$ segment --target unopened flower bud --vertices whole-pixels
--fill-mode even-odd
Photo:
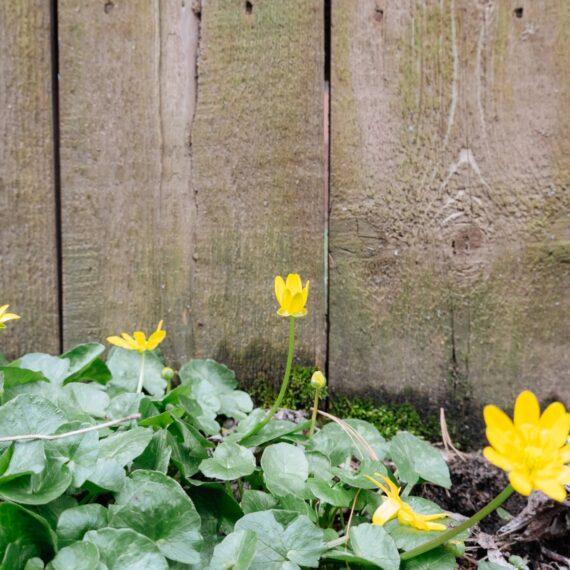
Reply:
[[[169,381],[173,379],[175,374],[174,370],[172,368],[168,367],[164,367],[161,372],[161,376],[163,380]]]
[[[326,379],[323,373],[319,371],[315,371],[312,376],[311,379],[311,384],[314,388],[319,390],[324,388],[326,385]]]

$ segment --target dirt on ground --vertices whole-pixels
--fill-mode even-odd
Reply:
[[[570,570],[570,498],[563,503],[556,503],[540,493],[534,493],[527,498],[515,493],[503,504],[502,508],[485,519],[478,525],[466,545],[466,554],[461,560],[460,568],[472,570],[477,568],[478,561],[486,560],[518,570]],[[421,492],[423,496],[434,501],[448,511],[468,517],[474,514],[504,489],[508,482],[506,475],[483,458],[480,452],[464,454],[446,453],[452,479],[452,487],[450,491],[426,484]]]

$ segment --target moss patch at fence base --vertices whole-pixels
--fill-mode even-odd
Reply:
[[[338,417],[360,419],[369,422],[375,426],[385,438],[391,439],[398,431],[407,431],[433,442],[441,442],[441,432],[439,418],[433,413],[427,415],[420,413],[414,405],[409,403],[378,403],[369,397],[349,397],[341,395],[335,395],[328,398],[328,411]],[[285,408],[296,410],[312,408],[315,390],[310,386],[310,380],[315,368],[298,366],[293,368],[289,389],[282,405]],[[257,405],[267,408],[271,407],[277,396],[277,390],[268,380],[258,380],[251,388],[250,392]],[[451,418],[447,418],[449,431],[455,445],[462,449],[470,447],[470,442],[467,436],[458,428],[458,424]],[[327,396],[326,389],[323,398]]]

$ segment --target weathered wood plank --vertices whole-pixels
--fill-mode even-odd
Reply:
[[[59,320],[57,294],[56,208],[54,178],[50,22],[49,3],[41,0],[0,3],[0,209],[2,216],[0,227],[0,304],[10,303],[10,309],[22,316],[24,320],[10,324],[10,330],[2,331],[0,352],[13,356],[32,350],[58,351],[59,347]]]
[[[165,350],[178,361],[188,356],[190,288],[192,263],[194,202],[190,183],[191,165],[189,142],[196,96],[195,71],[199,26],[191,1],[177,2],[101,0],[79,4],[73,0],[59,0],[61,95],[61,157],[63,225],[64,335],[66,346],[92,339],[102,339],[108,334],[140,327],[150,331],[162,317],[168,334]]]
[[[478,416],[481,403],[491,400],[507,404],[522,387],[536,388],[542,398],[559,397],[569,400],[570,343],[570,151],[570,4],[558,1],[476,2],[469,0],[341,0],[333,2],[330,376],[335,389],[396,396],[407,395],[432,404],[457,403]]]
[[[287,340],[287,325],[277,317],[272,283],[275,275],[296,272],[311,280],[309,315],[298,323],[298,360],[323,365],[325,342],[324,248],[323,99],[323,3],[319,0],[210,0],[203,5],[199,68],[199,96],[192,141],[193,182],[197,203],[195,244],[196,267],[192,289],[193,352],[200,356],[213,356],[237,368],[245,378],[253,379],[259,374],[272,374],[283,367]]]

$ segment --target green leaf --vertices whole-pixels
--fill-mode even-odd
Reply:
[[[80,487],[95,469],[99,451],[99,440],[97,431],[92,431],[86,433],[57,440],[46,442],[46,451],[49,456],[67,465],[73,477],[73,486]],[[79,422],[72,422],[74,423],[65,424],[58,429],[59,433],[80,429],[87,426]]]
[[[39,475],[44,469],[46,464],[45,447],[44,443],[40,441],[30,441],[26,442],[20,442],[12,444],[4,453],[0,462],[2,466],[0,469],[0,483],[4,483],[22,475],[31,474],[35,474]]]
[[[385,459],[389,449],[389,446],[384,437],[383,437],[375,426],[363,420],[355,419],[348,419],[344,421],[357,431],[366,441],[370,445],[377,455],[379,460]]]
[[[316,478],[324,480],[329,480],[333,479],[333,475],[330,461],[327,456],[319,452],[306,452],[305,455],[309,463],[309,473],[315,476]]]
[[[105,348],[102,344],[93,342],[79,345],[71,349],[60,356],[60,359],[67,361],[68,367],[64,383],[73,382],[88,378],[86,374],[87,371],[100,355],[104,352]]]
[[[106,418],[107,414],[106,412],[110,402],[110,398],[104,390],[104,387],[98,384],[72,383],[63,387],[62,394],[66,399],[66,404],[65,409],[70,411],[70,415],[78,409],[92,417],[99,418]]]
[[[222,485],[215,483],[206,483],[198,487],[189,488],[189,493],[200,516],[202,523],[201,530],[204,540],[202,547],[200,564],[196,568],[206,568],[209,564],[215,547],[221,540],[223,536],[233,532],[235,522],[243,516],[243,512],[233,497],[228,494]]]
[[[111,397],[123,392],[135,392],[138,384],[142,358],[141,354],[136,351],[114,347],[111,351],[107,361],[107,365],[113,376],[108,385]],[[163,364],[159,357],[152,351],[145,351],[143,388],[153,396],[160,396],[164,393],[166,386],[166,381],[162,379],[161,375]]]
[[[334,487],[330,486],[329,482],[317,479],[310,479],[308,482],[308,486],[313,495],[323,503],[329,504],[338,507],[349,508],[354,498],[355,492],[348,491],[338,485]]]
[[[277,506],[277,500],[271,495],[262,491],[247,489],[244,493],[241,503],[241,506],[245,514],[261,511],[270,510]]]
[[[142,454],[152,438],[153,434],[152,430],[140,427],[136,427],[127,431],[120,431],[100,441],[99,456],[95,470],[89,475],[88,480],[101,488],[113,491],[120,491],[126,478],[123,467]]]
[[[268,570],[297,569],[301,566],[316,568],[321,555],[326,549],[323,531],[317,527],[306,517],[301,515],[297,517],[285,527],[283,523],[276,520],[275,515],[278,511],[264,511],[246,515],[236,523],[235,530],[252,530],[257,536],[256,553],[250,570]]]
[[[390,536],[383,527],[366,523],[352,528],[350,534],[350,544],[355,555],[359,557],[375,564],[384,570],[398,570],[400,565],[400,558],[397,547]]]
[[[437,548],[412,559],[407,561],[403,565],[404,570],[454,570],[458,567],[454,556],[443,548]]]
[[[110,506],[110,526],[119,528],[128,527],[146,536],[155,542],[163,555],[170,559],[188,564],[195,564],[199,562],[198,548],[202,540],[200,532],[200,518],[191,500],[177,482],[160,472],[139,470],[132,473],[127,480],[123,489],[117,496],[115,505]]]
[[[270,492],[278,497],[292,494],[300,498],[305,498],[307,493],[306,482],[308,477],[309,465],[302,449],[291,444],[285,443],[277,443],[269,446],[265,449],[261,458],[261,466],[263,470],[266,485]]]
[[[353,487],[364,489],[378,489],[375,484],[365,477],[366,474],[377,479],[379,478],[374,473],[379,473],[384,475],[388,474],[387,470],[383,463],[379,461],[378,462],[366,459],[361,462],[357,471],[353,471],[348,467],[334,467],[332,471],[341,481]]]
[[[257,541],[257,537],[255,533],[248,530],[236,531],[227,536],[222,542],[215,547],[209,570],[248,570],[251,566],[255,553],[255,549]]]
[[[60,540],[61,545],[66,546],[76,541],[82,540],[87,531],[94,530],[98,530],[108,526],[108,511],[101,505],[94,503],[74,507],[66,510],[61,514],[57,524],[57,534]]]
[[[245,438],[243,433],[237,432],[229,437],[228,440],[237,440],[248,447],[258,447],[271,441],[274,441],[292,433],[300,432],[309,427],[310,423],[306,422],[299,424],[284,420],[272,420],[264,426],[258,434]],[[257,423],[257,420],[251,427]]]
[[[16,397],[0,407],[0,437],[8,436],[32,434],[39,434],[46,435],[53,434],[63,424],[67,421],[65,415],[47,399],[34,395],[24,394]]]
[[[54,559],[48,565],[46,570],[100,570],[100,560],[98,548],[93,544],[89,542],[76,542],[71,545],[60,550]]]
[[[221,414],[237,419],[243,419],[253,408],[253,402],[247,393],[236,390],[237,384],[234,372],[225,366],[209,359],[205,360],[193,359],[182,367],[179,374],[182,384],[188,384],[192,386],[191,398],[197,401],[206,416],[212,419]]]
[[[348,435],[343,431],[337,423],[330,422],[314,435],[307,446],[307,450],[319,452],[329,458],[331,465],[336,466],[346,461],[352,454],[356,454],[361,459],[363,454],[359,454],[358,449]]]
[[[6,389],[18,385],[41,381],[47,382],[47,379],[39,372],[34,371],[13,366],[0,366],[0,371],[3,375],[4,381],[4,388]]]
[[[113,397],[107,409],[107,415],[109,419],[118,419],[126,417],[139,412],[141,402],[144,398],[144,394],[138,393],[122,393]]]
[[[210,359],[203,360],[199,359],[193,359],[181,367],[179,374],[182,384],[193,383],[199,381],[206,381],[211,384],[220,393],[232,391],[237,387],[237,381],[234,372],[224,365],[216,362]]]
[[[17,503],[32,505],[44,505],[56,499],[60,496],[68,489],[72,482],[72,476],[67,466],[57,461],[47,461],[45,469],[39,474],[25,475],[0,484],[0,498]]]
[[[56,541],[55,535],[49,526],[45,519],[21,506],[9,503],[0,503],[0,559],[4,558],[8,546],[12,543],[16,543],[21,547],[25,548],[28,558],[39,556],[45,558],[51,557],[55,549]],[[14,550],[12,557],[19,558],[18,553]]]
[[[210,478],[225,480],[231,480],[250,475],[255,469],[255,459],[252,451],[236,443],[224,442],[216,448],[212,458],[206,459],[200,464],[200,469],[203,474]]]
[[[426,442],[407,432],[399,432],[391,441],[390,448],[390,455],[398,470],[399,477],[402,481],[414,485],[421,479],[431,482],[446,488],[452,487],[448,467],[439,451]]]
[[[15,366],[24,369],[35,371],[40,373],[53,384],[62,385],[68,374],[69,368],[69,361],[48,354],[40,353],[28,353],[18,360],[11,363],[10,366]]]
[[[479,562],[478,567],[477,565],[478,570],[506,570],[504,569],[509,567],[507,566],[487,561],[481,561],[483,562]]]
[[[207,440],[192,426],[187,425],[184,421],[174,418],[173,422],[168,429],[168,442],[172,450],[172,462],[185,478],[189,478],[199,471],[199,466],[203,459],[208,457],[207,449],[214,445]]]
[[[26,566],[25,564],[24,570],[44,570],[44,565],[43,561],[39,558],[31,558],[26,561]]]
[[[130,529],[122,529],[107,528],[96,531],[89,531],[85,536],[84,540],[95,544],[100,554],[101,562],[110,570],[168,570],[168,563],[155,544],[145,536]]]
[[[172,453],[172,449],[168,441],[168,430],[162,429],[154,433],[152,438],[149,444],[144,451],[135,461],[132,468],[133,470],[140,469],[144,469],[162,472],[166,474],[169,466]]]

